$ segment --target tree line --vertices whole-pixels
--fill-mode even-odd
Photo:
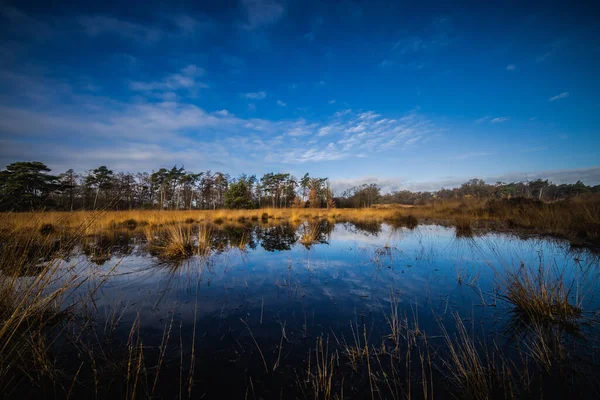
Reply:
[[[169,169],[162,168],[156,171],[138,173],[114,172],[104,165],[80,175],[71,169],[56,175],[42,162],[14,162],[0,172],[0,211],[24,211],[40,209],[73,210],[113,209],[117,210],[140,209],[188,210],[195,209],[282,207],[334,207],[333,194],[327,178],[310,177],[308,173],[299,179],[288,173],[268,173],[259,178],[255,175],[241,175],[235,178],[225,173],[208,171],[195,173],[176,166]]]
[[[112,209],[117,210],[140,209],[184,210],[229,208],[233,209],[271,207],[277,208],[294,207],[370,207],[376,204],[425,204],[435,199],[452,199],[470,197],[485,199],[494,198],[527,197],[543,200],[555,200],[587,193],[600,193],[600,185],[588,186],[581,182],[557,185],[547,180],[538,179],[533,181],[489,184],[480,179],[473,179],[454,189],[442,189],[432,192],[415,192],[404,190],[383,194],[377,184],[365,184],[347,189],[335,198],[328,178],[311,177],[308,173],[299,178],[287,173],[267,173],[260,177],[243,174],[234,178],[227,174],[209,171],[195,173],[176,166],[169,169],[162,168],[151,173],[136,173],[114,172],[104,165],[80,174],[71,169],[56,175],[42,162],[14,162],[0,172],[0,211],[27,211],[40,209],[57,210],[77,210]]]
[[[524,182],[497,182],[490,184],[481,179],[471,179],[459,187],[450,189],[443,188],[437,191],[418,191],[400,190],[382,194],[379,186],[375,184],[365,184],[348,189],[342,193],[341,197],[335,199],[336,204],[340,207],[368,207],[374,204],[394,204],[417,205],[427,204],[437,198],[442,200],[471,198],[484,199],[497,199],[519,197],[531,198],[546,201],[551,201],[563,199],[589,193],[600,193],[600,185],[589,186],[580,181],[572,184],[555,184],[547,180],[538,179]]]

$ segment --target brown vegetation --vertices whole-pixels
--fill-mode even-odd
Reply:
[[[324,219],[340,222],[386,222],[398,227],[403,226],[413,229],[418,223],[432,222],[456,226],[458,236],[470,236],[472,229],[483,227],[565,237],[575,244],[591,246],[600,246],[600,200],[593,197],[582,197],[550,203],[530,199],[518,198],[486,201],[474,199],[435,201],[428,205],[411,207],[393,206],[354,209],[316,208],[304,209],[292,208],[232,210],[153,211],[149,210],[91,212],[87,211],[68,212],[5,213],[0,215],[2,234],[18,229],[36,230],[39,234],[50,237],[57,234],[64,234],[73,229],[83,227],[86,234],[122,227],[130,229],[147,226],[158,227],[171,224],[198,223],[229,224],[233,223],[283,221],[299,222],[307,220]]]

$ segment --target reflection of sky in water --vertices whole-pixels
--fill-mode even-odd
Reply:
[[[453,229],[436,226],[420,226],[414,230],[393,230],[384,224],[380,233],[364,234],[350,226],[338,224],[327,238],[328,244],[317,244],[308,249],[296,242],[289,251],[265,251],[260,245],[244,253],[236,249],[211,256],[209,260],[193,257],[176,267],[161,263],[138,248],[132,254],[121,259],[114,258],[100,266],[89,266],[79,258],[79,273],[93,272],[91,283],[101,280],[103,275],[118,264],[96,295],[95,302],[102,315],[107,316],[114,312],[121,316],[122,331],[126,333],[139,312],[143,330],[159,340],[165,324],[173,315],[188,331],[193,324],[195,314],[199,334],[208,339],[241,328],[240,317],[254,327],[259,326],[262,313],[263,324],[255,334],[266,339],[279,340],[281,329],[279,323],[285,323],[290,336],[312,336],[333,331],[348,334],[351,321],[367,321],[373,334],[385,330],[385,313],[389,312],[389,297],[392,290],[396,293],[402,312],[411,317],[417,312],[420,326],[432,336],[439,332],[438,322],[432,316],[437,315],[449,322],[452,311],[458,311],[463,318],[483,324],[488,332],[500,329],[506,314],[506,305],[496,297],[495,274],[501,275],[506,266],[529,265],[564,268],[568,277],[577,277],[589,263],[594,269],[596,278],[598,262],[586,253],[571,253],[567,244],[553,241],[535,239],[523,240],[511,236],[490,234],[469,239],[456,239]]]

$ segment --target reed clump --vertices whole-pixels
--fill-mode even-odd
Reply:
[[[179,258],[185,258],[194,254],[194,245],[192,229],[188,226],[178,224],[174,224],[161,229],[156,235],[150,231],[150,233],[145,237],[150,238],[149,243],[155,251],[156,251],[163,257],[176,259]]]
[[[523,264],[515,271],[507,271],[502,286],[502,297],[513,306],[513,311],[525,320],[534,323],[545,323],[558,324],[564,326],[575,326],[582,316],[581,299],[577,302],[572,302],[572,285],[566,285],[564,274],[553,271],[548,271],[541,265],[537,268],[530,268]]]
[[[419,222],[416,216],[412,214],[405,215],[401,212],[397,211],[391,215],[385,218],[385,221],[391,224],[395,227],[406,227],[411,230],[417,227]]]
[[[300,237],[299,242],[308,247],[318,242],[321,234],[321,225],[319,221],[312,221],[308,224],[304,224],[303,228],[303,232]]]
[[[459,214],[461,215],[456,215],[453,219],[454,224],[457,237],[471,237],[473,234],[472,228],[473,216],[466,214]]]

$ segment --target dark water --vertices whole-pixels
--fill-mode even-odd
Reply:
[[[323,224],[317,243],[308,246],[298,242],[305,226],[280,225],[245,227],[213,232],[214,249],[205,257],[194,256],[178,262],[167,261],[149,253],[144,241],[117,233],[103,243],[92,240],[82,254],[69,260],[69,265],[77,265],[76,274],[90,274],[90,282],[73,295],[73,299],[101,281],[105,281],[96,294],[90,312],[95,321],[95,348],[126,359],[128,343],[142,341],[146,350],[145,365],[156,364],[161,348],[165,349],[155,397],[188,397],[190,368],[193,364],[192,398],[313,398],[313,391],[302,389],[307,375],[310,351],[314,370],[314,352],[318,337],[329,343],[331,352],[343,353],[346,346],[367,341],[374,347],[385,346],[392,298],[396,299],[399,313],[427,333],[430,346],[443,350],[442,325],[452,336],[456,329],[454,313],[458,313],[470,333],[483,340],[493,338],[510,355],[510,346],[516,339],[508,328],[511,324],[511,305],[501,298],[501,284],[506,270],[523,265],[560,272],[566,282],[571,282],[573,301],[580,301],[584,312],[596,311],[599,302],[595,294],[599,269],[599,259],[591,253],[571,249],[566,242],[537,239],[524,240],[510,235],[487,234],[469,238],[457,238],[453,229],[432,225],[422,225],[413,230],[393,228],[384,224]],[[344,397],[370,398],[369,388],[340,356],[336,366],[340,378],[346,377]],[[99,393],[122,395],[125,387],[118,383],[109,388],[104,384]],[[583,330],[590,349],[596,344],[596,331],[590,327]],[[247,243],[245,249],[229,248],[223,243],[239,243],[243,236]],[[148,368],[146,386],[153,387],[156,370]],[[76,357],[66,347],[61,350],[65,359]],[[434,367],[436,379],[444,381],[444,372]],[[92,387],[91,382],[88,387],[75,387],[75,393],[84,393]],[[451,391],[437,390],[437,397],[446,397]]]

